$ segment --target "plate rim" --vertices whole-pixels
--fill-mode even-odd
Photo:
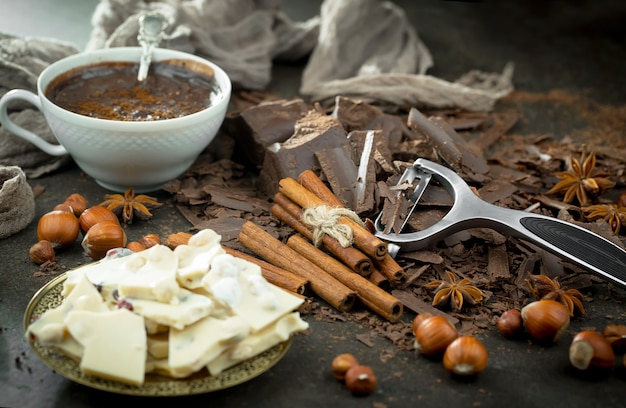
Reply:
[[[36,309],[50,292],[55,289],[67,279],[67,271],[52,279],[35,292],[31,298],[25,310],[23,320],[23,331],[26,342],[37,356],[49,368],[69,380],[91,388],[118,394],[152,397],[164,396],[171,397],[202,394],[227,389],[254,379],[269,370],[282,359],[290,347],[294,336],[253,357],[237,364],[216,375],[211,375],[204,369],[185,378],[174,378],[152,373],[146,373],[146,382],[140,386],[133,386],[116,381],[108,380],[82,373],[78,367],[78,363],[62,353],[41,345],[25,337]],[[248,366],[253,366],[250,374],[241,376],[236,380],[224,383],[220,380]],[[173,386],[177,384],[181,385],[181,392],[159,393],[154,391],[161,385],[166,386],[169,384]],[[62,369],[61,364],[75,365],[79,372],[80,377]],[[260,366],[255,368],[254,363],[263,360]],[[201,384],[197,387],[191,387],[195,383]],[[202,382],[207,382],[206,386],[202,387]],[[53,358],[60,362],[56,365]]]

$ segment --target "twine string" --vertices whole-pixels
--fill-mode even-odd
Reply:
[[[345,208],[335,207],[331,207],[323,205],[304,209],[302,221],[313,228],[313,244],[319,248],[325,235],[327,235],[337,240],[340,244],[344,248],[352,245],[354,240],[352,229],[348,226],[337,221],[342,217],[346,217],[362,225],[362,221],[354,211]]]

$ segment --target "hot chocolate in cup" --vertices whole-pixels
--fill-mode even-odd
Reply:
[[[57,105],[46,93],[51,83],[58,82],[80,68],[94,65],[140,63],[141,47],[118,47],[86,52],[69,56],[50,65],[39,75],[36,94],[26,90],[10,90],[0,100],[0,122],[6,130],[32,143],[48,154],[57,156],[69,154],[80,168],[98,183],[109,190],[122,192],[131,187],[137,192],[147,192],[160,189],[164,184],[183,174],[215,137],[225,117],[231,93],[231,83],[226,73],[217,65],[200,57],[179,51],[158,48],[153,51],[153,64],[165,63],[180,67],[195,73],[213,78],[214,91],[205,107],[195,112],[171,118],[151,117],[150,113],[139,119],[114,119],[97,117],[88,112],[77,113]],[[51,144],[32,132],[13,123],[8,115],[9,104],[15,100],[25,101],[32,104],[44,114],[47,122],[60,144]],[[166,102],[171,106],[184,105],[185,95],[173,94]]]

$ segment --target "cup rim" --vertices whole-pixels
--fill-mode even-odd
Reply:
[[[145,121],[122,121],[90,117],[70,111],[59,106],[50,100],[45,93],[45,88],[55,78],[72,69],[101,62],[130,61],[139,61],[142,49],[138,47],[113,47],[81,52],[65,57],[51,64],[42,71],[37,80],[37,91],[42,104],[46,105],[45,110],[51,111],[71,117],[74,123],[90,127],[123,129],[127,131],[139,131],[143,132],[152,127],[157,127],[162,130],[164,126],[177,126],[186,122],[197,122],[203,120],[207,114],[211,114],[215,111],[221,111],[224,105],[229,103],[232,87],[231,80],[223,69],[212,61],[196,55],[177,50],[161,48],[155,48],[153,52],[153,61],[173,59],[187,59],[196,61],[213,69],[216,83],[220,90],[218,94],[219,99],[203,110],[182,117]]]

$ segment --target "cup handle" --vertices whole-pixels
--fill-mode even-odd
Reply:
[[[9,102],[13,100],[21,100],[31,104],[41,111],[41,101],[37,95],[27,90],[16,89],[7,92],[0,99],[0,124],[13,134],[33,144],[46,153],[53,156],[60,156],[68,154],[67,150],[61,144],[57,145],[49,143],[40,136],[15,124],[10,118],[7,110]]]

